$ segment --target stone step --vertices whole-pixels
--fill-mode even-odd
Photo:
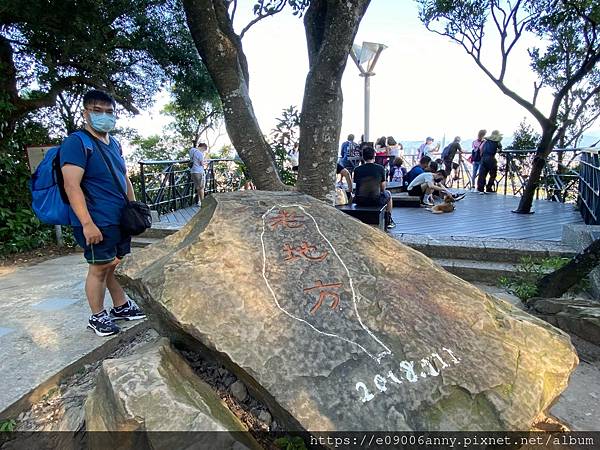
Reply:
[[[502,262],[484,261],[457,259],[434,258],[434,261],[449,272],[467,281],[472,282],[481,283],[498,286],[500,277],[512,277],[516,275],[517,271],[517,265],[512,263]]]
[[[133,247],[142,248],[158,242],[163,238],[153,238],[142,236],[137,236],[132,238],[131,245]]]
[[[518,264],[522,258],[529,257],[536,259],[555,257],[571,258],[577,252],[571,247],[554,241],[530,241],[499,239],[486,239],[461,237],[439,238],[423,235],[411,235],[404,234],[396,236],[401,242],[421,252],[431,258],[456,259],[500,262]]]
[[[138,237],[150,238],[154,238],[161,239],[177,232],[181,227],[178,227],[169,225],[165,225],[153,223],[152,227],[148,229],[142,234]]]

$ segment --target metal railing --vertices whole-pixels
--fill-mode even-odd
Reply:
[[[140,173],[140,190],[141,198],[149,207],[160,215],[193,205],[196,192],[190,173],[190,160],[146,160],[139,161]],[[205,190],[205,196],[213,193],[239,190],[242,185],[243,175],[240,167],[236,160],[230,159],[214,159],[207,162],[205,170],[206,177]]]
[[[568,148],[553,150],[546,160],[542,175],[535,194],[536,199],[544,198],[551,201],[576,203],[586,224],[600,224],[600,149],[592,148]],[[195,189],[191,179],[188,160],[176,160],[172,161],[140,161],[141,189],[141,199],[160,214],[189,206],[194,203]],[[537,150],[530,150],[505,150],[497,155],[498,163],[498,175],[495,183],[497,192],[506,195],[522,196]],[[238,160],[230,159],[214,159],[207,162],[205,194],[241,190],[245,178]],[[463,157],[459,158],[458,179],[450,181],[449,187],[464,189],[474,188],[471,177],[473,165]],[[407,163],[412,155],[405,155]]]
[[[599,149],[589,148],[574,148],[556,149],[551,152],[546,159],[543,171],[535,193],[535,198],[565,203],[573,203],[577,205],[586,224],[598,224],[600,219],[600,186]],[[519,196],[523,194],[533,163],[536,153],[535,149],[527,150],[505,150],[497,154],[498,166],[498,173],[495,183],[497,192],[502,194]],[[473,182],[471,178],[472,166],[467,160],[461,157],[459,163],[459,175],[458,180],[452,180],[452,187],[467,189],[473,187]]]
[[[596,149],[586,149],[581,152],[580,158],[579,171],[580,180],[579,185],[579,196],[578,203],[580,211],[585,223],[589,225],[600,225],[600,150]]]

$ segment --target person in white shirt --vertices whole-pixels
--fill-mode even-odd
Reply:
[[[189,151],[189,157],[192,164],[190,171],[198,196],[198,206],[201,207],[201,203],[204,198],[205,181],[206,181],[204,165],[204,155],[207,150],[207,144],[201,143],[196,147],[192,147]]]
[[[462,194],[452,194],[442,186],[438,184],[443,182],[447,176],[443,169],[438,169],[438,165],[434,162],[431,162],[429,168],[424,172],[416,176],[411,182],[407,188],[409,196],[417,196],[421,198],[421,203],[427,206],[433,206],[434,202],[433,203],[432,193],[437,190],[443,198],[444,195],[451,195],[457,201],[462,199],[466,195]]]

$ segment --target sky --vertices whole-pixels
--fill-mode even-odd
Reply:
[[[512,135],[524,117],[537,129],[537,122],[518,104],[500,92],[498,88],[477,66],[464,49],[449,39],[428,31],[418,18],[417,3],[411,0],[372,0],[359,28],[355,41],[358,45],[364,41],[382,43],[387,46],[378,60],[370,85],[370,141],[382,136],[393,136],[400,141],[419,141],[430,135],[437,141],[449,141],[457,135],[465,139],[475,139],[478,129],[497,129],[507,136]],[[249,63],[251,100],[263,133],[268,134],[283,109],[291,105],[301,107],[308,62],[303,21],[287,12],[261,21],[244,36],[243,47]],[[349,57],[342,82],[344,99],[343,118],[340,141],[352,132],[357,138],[363,133],[364,113],[364,81],[353,61]],[[528,47],[535,45],[535,41],[527,39],[515,47],[510,59],[507,80],[509,87],[527,99],[532,99],[534,76],[529,66]],[[163,93],[152,110],[128,121],[128,125],[135,127],[144,135],[154,134],[167,120],[158,113],[168,97]],[[234,26],[238,32],[252,17],[252,0],[240,0]],[[484,61],[494,67],[498,60],[498,42],[493,40],[490,32],[490,41],[484,41]],[[538,102],[543,112],[549,110],[549,96],[543,91]],[[229,141],[225,135],[216,142],[219,146]],[[600,133],[600,125],[596,124],[591,134]]]

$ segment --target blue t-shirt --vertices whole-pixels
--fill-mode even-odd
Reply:
[[[125,205],[125,200],[122,193],[117,187],[109,170],[98,151],[97,147],[93,147],[89,156],[80,138],[73,133],[62,142],[60,153],[61,167],[67,164],[72,164],[83,168],[85,172],[81,184],[86,200],[87,207],[93,221],[98,227],[113,225],[119,225],[122,210]],[[126,175],[126,165],[121,153],[120,147],[115,139],[111,137],[109,146],[98,140],[94,141],[101,149],[106,159],[111,162],[114,170],[125,192],[127,192]],[[72,226],[81,226],[80,222],[72,210],[70,210],[70,218]]]
[[[416,165],[408,172],[404,178],[405,183],[410,184],[416,177],[422,173],[424,173],[424,169],[419,165]]]

